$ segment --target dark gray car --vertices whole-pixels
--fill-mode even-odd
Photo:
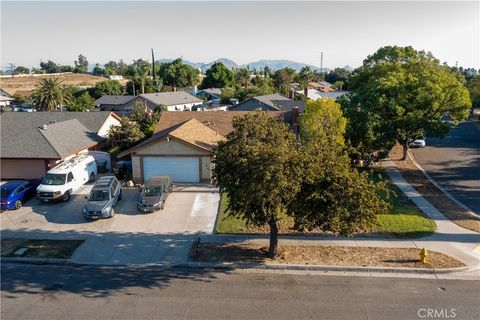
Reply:
[[[84,218],[88,220],[94,220],[102,218],[114,217],[114,208],[118,201],[122,200],[122,192],[119,181],[113,176],[106,176],[100,178],[93,187],[88,197],[86,197],[88,200],[82,210]]]
[[[153,212],[160,209],[163,209],[166,200],[168,196],[172,189],[171,177],[166,176],[154,176],[149,179],[141,190],[137,202],[137,207],[139,211],[146,212]]]

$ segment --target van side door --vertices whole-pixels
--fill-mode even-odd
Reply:
[[[67,188],[65,189],[75,191],[77,188],[77,186],[75,178],[73,175],[74,174],[70,171],[67,175],[67,181],[66,186]]]

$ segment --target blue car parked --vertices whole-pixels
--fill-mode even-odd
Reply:
[[[19,180],[17,181],[10,181],[2,185],[1,184],[1,189],[0,210],[12,210],[21,208],[24,202],[36,195],[36,188],[39,184],[40,180],[34,181]]]

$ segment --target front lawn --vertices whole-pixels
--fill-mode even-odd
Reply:
[[[397,187],[392,184],[390,188],[394,193],[389,200],[392,205],[390,212],[383,214],[377,216],[377,225],[367,232],[356,235],[360,236],[374,236],[404,238],[415,238],[427,236],[431,234],[435,231],[435,223],[423,214]],[[215,231],[217,233],[229,233],[238,234],[242,233],[255,234],[268,234],[269,230],[268,227],[259,227],[249,226],[241,219],[229,216],[225,213],[228,200],[228,196],[224,193],[222,196],[220,208]],[[282,234],[300,234],[290,229],[293,225],[293,219],[289,217],[285,217],[279,223],[279,232]],[[371,176],[376,180],[379,174],[375,174]],[[385,179],[387,175],[378,172]]]

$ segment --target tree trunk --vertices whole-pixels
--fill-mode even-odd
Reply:
[[[403,161],[405,161],[407,157],[408,147],[408,140],[402,144],[403,148],[402,162]]]
[[[142,94],[146,93],[145,92],[145,88],[143,80],[141,83],[141,86]]]
[[[274,258],[275,257],[277,253],[278,241],[278,229],[277,222],[275,218],[276,217],[272,217],[269,222],[270,230],[270,237],[269,252],[268,254],[270,258]]]

